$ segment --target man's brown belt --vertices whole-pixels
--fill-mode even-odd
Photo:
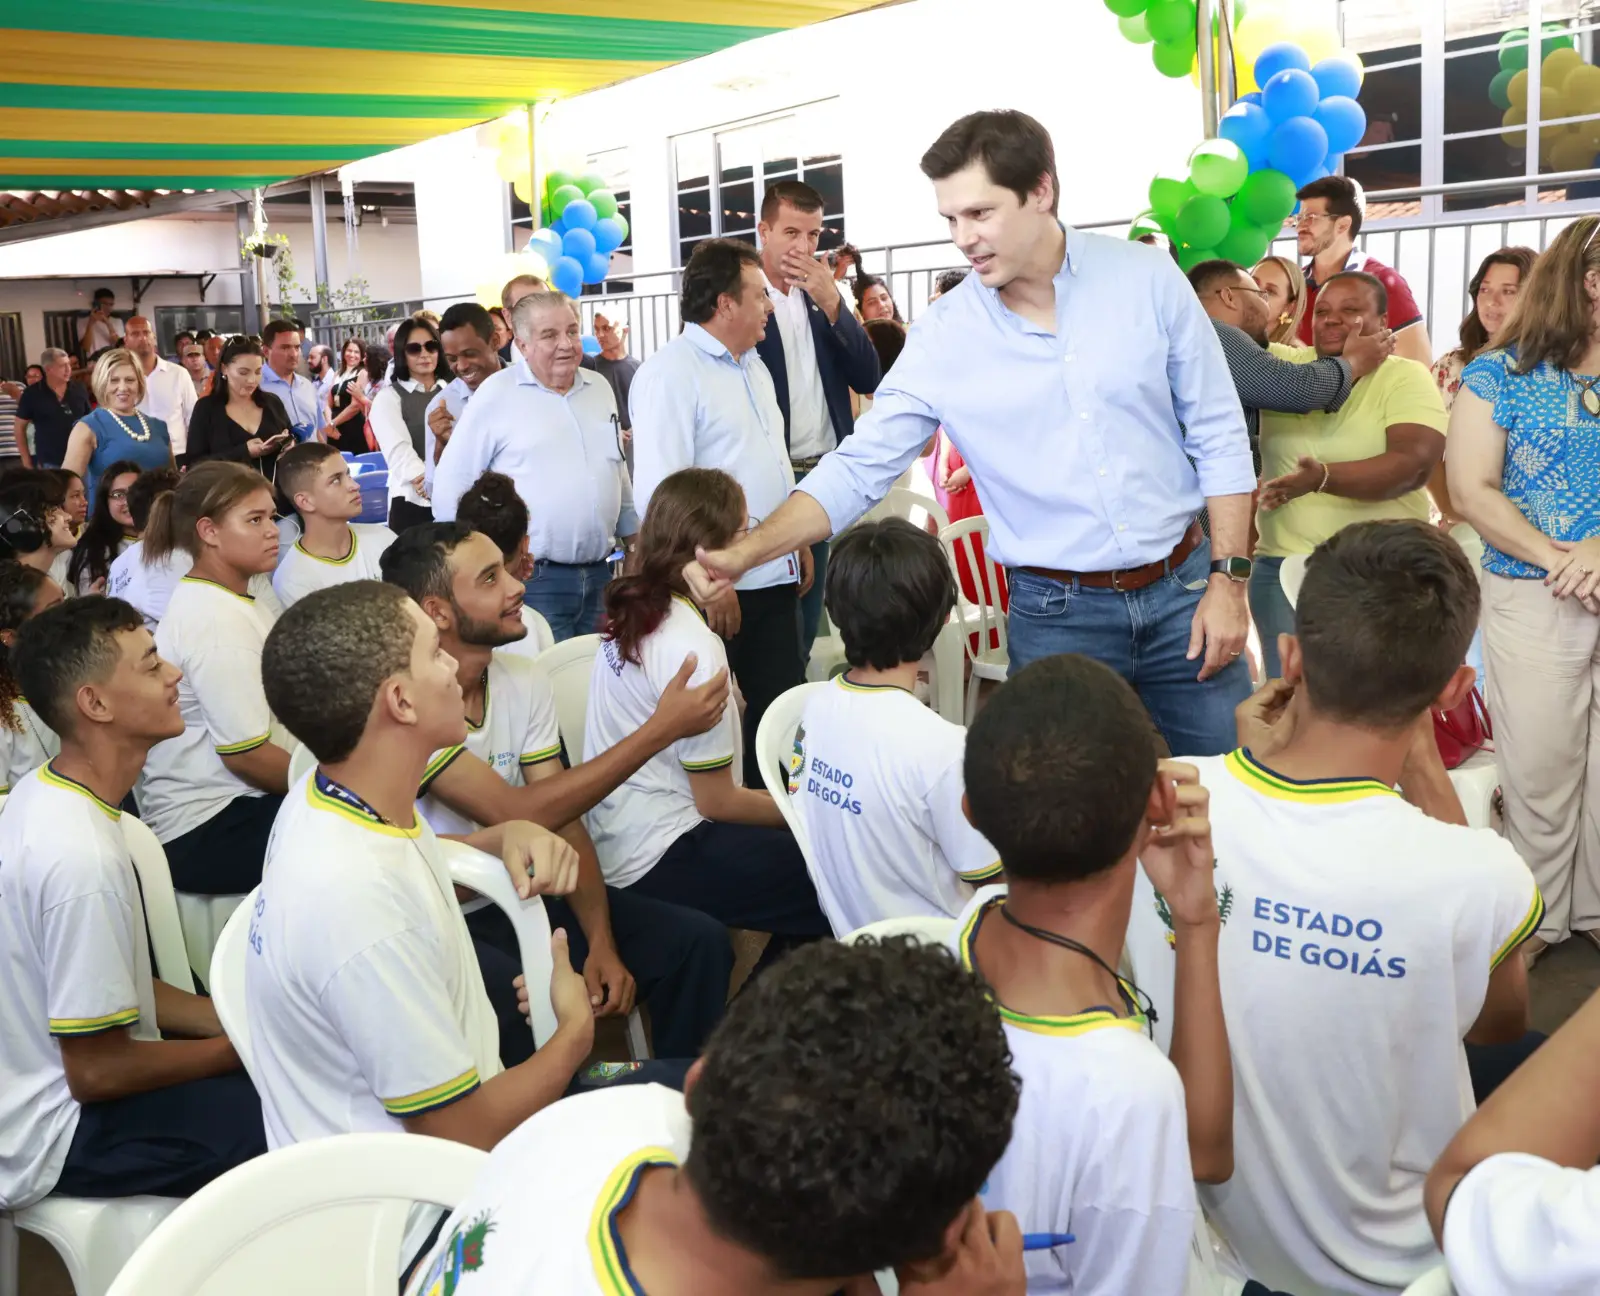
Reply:
[[[1106,588],[1122,592],[1134,591],[1149,586],[1166,574],[1181,565],[1199,545],[1204,537],[1200,523],[1196,519],[1168,558],[1129,569],[1093,572],[1075,572],[1029,566],[1021,570],[1046,578],[1068,584],[1075,582],[1082,586],[1092,588]]]

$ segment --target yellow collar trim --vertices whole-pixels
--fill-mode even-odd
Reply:
[[[223,591],[231,596],[249,602],[255,602],[255,596],[249,593],[239,594],[218,582],[204,578],[186,575],[180,578],[184,582],[205,585]]]
[[[312,808],[332,813],[375,833],[386,836],[400,838],[416,838],[420,836],[422,824],[413,807],[413,826],[407,829],[376,820],[342,801],[321,792],[316,785],[315,774],[306,781],[307,799]]]
[[[1225,757],[1225,766],[1232,775],[1254,791],[1276,799],[1309,804],[1338,804],[1379,796],[1398,796],[1393,789],[1376,780],[1364,779],[1295,780],[1274,772],[1255,759],[1247,748],[1239,748]]]
[[[589,1234],[589,1247],[594,1273],[604,1296],[644,1296],[629,1267],[617,1227],[617,1217],[630,1201],[645,1170],[655,1166],[677,1166],[679,1160],[666,1148],[652,1146],[637,1150],[624,1159],[609,1176],[592,1213]]]
[[[39,768],[40,780],[49,786],[76,793],[88,799],[113,821],[120,820],[122,810],[107,803],[85,785],[55,771],[52,760]]]
[[[302,538],[296,540],[294,548],[306,557],[323,564],[335,566],[345,566],[352,562],[358,550],[358,537],[353,525],[349,530],[349,550],[343,558],[325,558],[312,552],[305,548]]]
[[[702,623],[706,623],[705,613],[693,601],[682,595],[674,592],[672,598],[683,604],[691,610]]]

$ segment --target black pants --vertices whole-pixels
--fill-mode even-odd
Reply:
[[[831,926],[821,910],[800,849],[788,829],[706,821],[680,836],[652,869],[627,889],[634,893],[701,910],[729,926],[773,934],[756,970],[762,969],[794,947],[832,934]]]
[[[728,662],[746,701],[746,710],[743,723],[745,786],[759,789],[763,786],[756,754],[756,737],[761,719],[772,702],[784,692],[804,682],[805,664],[801,652],[801,614],[797,583],[737,593],[741,612],[741,630],[727,644]]]
[[[389,528],[397,534],[416,526],[434,521],[431,509],[414,504],[401,498],[391,499],[388,521]]]
[[[282,795],[267,794],[259,796],[239,796],[198,827],[164,844],[174,889],[181,892],[209,895],[243,895],[261,883],[265,852]]]
[[[1529,1031],[1517,1040],[1502,1044],[1486,1045],[1465,1044],[1465,1050],[1476,1103],[1480,1105],[1540,1046],[1547,1040],[1548,1036],[1538,1031]]]
[[[217,1177],[267,1150],[259,1098],[244,1071],[198,1079],[117,1099],[84,1105],[55,1192],[77,1197],[114,1198],[145,1194],[188,1197]]]
[[[727,930],[721,922],[698,910],[607,887],[607,895],[612,931],[620,958],[637,982],[639,1000],[650,1007],[653,1050],[661,1059],[699,1057],[708,1036],[723,1014],[734,960]],[[495,905],[469,913],[465,919],[477,946],[489,944],[516,965],[521,957],[510,918]],[[550,923],[566,931],[573,968],[582,971],[588,955],[587,937],[567,900],[549,896],[544,900]],[[511,1065],[504,1049],[524,1050],[530,1035],[525,1021],[515,1012],[514,993],[510,998],[514,1017],[509,1029],[502,1018],[502,1060]]]

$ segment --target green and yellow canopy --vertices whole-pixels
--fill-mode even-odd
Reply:
[[[0,190],[244,188],[338,167],[353,160],[475,124],[533,100],[567,96],[697,57],[748,39],[870,7],[881,0],[0,0]]]

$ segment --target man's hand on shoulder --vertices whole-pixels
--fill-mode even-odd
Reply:
[[[1394,353],[1395,345],[1393,332],[1384,326],[1372,335],[1364,333],[1359,322],[1356,331],[1347,335],[1341,355],[1350,368],[1353,380],[1358,381],[1376,371],[1388,357]]]

